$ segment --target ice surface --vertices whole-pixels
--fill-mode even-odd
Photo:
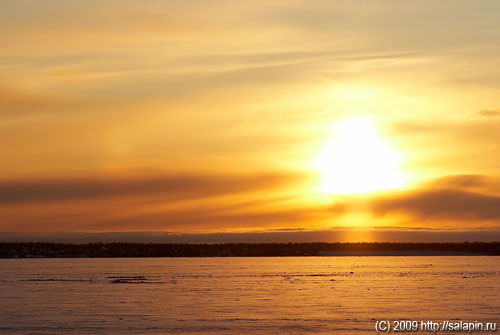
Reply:
[[[0,259],[0,334],[256,334],[374,334],[374,320],[453,320],[498,322],[500,314],[500,257],[437,256],[433,257],[316,257],[238,258],[62,259]]]

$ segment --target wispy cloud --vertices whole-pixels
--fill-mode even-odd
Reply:
[[[46,118],[52,116],[56,113],[75,113],[82,110],[86,110],[99,106],[103,107],[104,103],[72,96],[43,92],[31,91],[27,89],[23,89],[16,86],[0,82],[0,122],[4,119],[26,118],[32,116],[42,117]]]
[[[500,115],[500,109],[484,109],[479,111],[479,114],[486,117],[499,117]]]

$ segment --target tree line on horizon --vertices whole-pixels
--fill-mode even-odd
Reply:
[[[500,242],[423,243],[400,242],[396,243],[367,242],[351,243],[338,242],[334,243],[319,242],[301,243],[231,243],[209,244],[171,243],[89,243],[83,244],[40,242],[0,242],[0,258],[44,258],[93,257],[97,258],[108,257],[240,257],[283,256],[319,256],[337,252],[356,253],[385,252],[389,251],[400,252],[440,252],[500,255]]]

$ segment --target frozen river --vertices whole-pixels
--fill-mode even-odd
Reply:
[[[259,334],[375,334],[375,321],[380,320],[407,320],[426,321],[456,320],[486,322],[500,322],[500,257],[464,256],[435,256],[431,257],[322,257],[204,258],[30,259],[0,259],[0,334]]]

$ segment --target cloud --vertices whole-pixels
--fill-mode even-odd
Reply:
[[[27,213],[26,206],[13,208],[0,208],[0,214],[4,220],[0,224],[0,231],[7,232],[23,231],[27,232],[62,231],[71,232],[138,231],[206,232],[217,231],[251,230],[281,228],[296,229],[312,226],[316,227],[344,213],[344,208],[340,206],[306,205],[294,203],[290,203],[279,198],[267,197],[256,201],[237,203],[242,200],[237,196],[229,196],[218,199],[182,202],[170,204],[168,200],[160,198],[147,198],[132,202],[119,201],[115,202],[109,199],[101,199],[101,206],[92,204],[68,203],[50,207],[32,206]],[[176,201],[181,199],[170,199]]]
[[[41,111],[47,110],[48,109],[59,108],[64,104],[61,100],[54,97],[45,96],[45,95],[31,93],[15,88],[0,83],[0,116],[10,115],[15,116],[19,114],[36,110]]]
[[[148,177],[131,177],[5,181],[0,183],[0,214],[4,220],[0,223],[0,231],[69,231],[95,232],[104,231],[143,231],[204,232],[227,230],[239,230],[280,229],[293,230],[331,225],[340,222],[349,226],[350,214],[371,214],[372,218],[364,217],[365,222],[374,226],[384,222],[387,217],[399,217],[398,227],[416,227],[415,222],[421,227],[445,227],[440,222],[453,222],[455,227],[498,227],[496,223],[500,218],[500,196],[488,192],[498,185],[496,179],[481,175],[464,175],[446,176],[413,190],[385,193],[381,195],[336,199],[329,204],[305,202],[295,193],[275,193],[277,189],[292,185],[305,176],[297,175],[264,173],[243,175],[214,175],[176,174]]]
[[[450,120],[435,118],[427,121],[419,120],[402,120],[395,122],[392,126],[391,133],[397,135],[419,135],[427,137],[425,138],[432,136],[431,140],[434,140],[435,136],[441,136],[444,138],[451,137],[454,139],[472,140],[479,135],[480,139],[491,138],[498,138],[498,132],[490,132],[493,130],[498,128],[500,120],[472,119]],[[494,111],[487,111],[492,115]]]
[[[294,190],[288,192],[277,191],[303,181],[307,176],[291,174],[264,173],[241,175],[214,175],[176,174],[151,177],[129,177],[8,181],[0,182],[0,216],[4,219],[0,223],[0,231],[46,231],[51,230],[74,231],[132,231],[149,230],[172,231],[188,231],[231,229],[255,229],[259,227],[277,228],[298,228],[306,226],[314,226],[343,214],[347,209],[342,203],[324,204],[304,203]]]
[[[425,189],[423,190],[411,191],[395,196],[384,197],[372,200],[371,208],[372,213],[377,216],[383,216],[391,214],[400,213],[407,214],[415,219],[428,221],[437,220],[476,221],[500,220],[500,196],[477,193],[454,189],[447,189],[429,190]]]
[[[263,174],[236,176],[181,174],[173,174],[164,176],[148,177],[84,178],[62,179],[39,179],[8,181],[0,181],[0,204],[55,202],[74,200],[96,199],[114,197],[128,197],[132,196],[161,194],[163,199],[194,199],[202,197],[208,197],[234,193],[255,191],[270,188],[290,182],[294,179],[294,176],[283,174]]]
[[[107,106],[104,102],[93,101],[84,98],[80,98],[59,94],[51,94],[24,89],[6,83],[0,82],[0,119],[9,119],[33,115],[37,115],[46,117],[54,113],[67,112],[73,113],[93,107],[93,108]]]
[[[498,183],[494,180],[484,175],[472,174],[467,174],[465,175],[452,175],[443,177],[436,180],[433,180],[431,184],[428,185],[431,187],[437,187],[449,189],[484,189],[482,190],[488,189],[490,185],[497,186]]]
[[[412,156],[412,164],[420,170],[432,171],[434,175],[458,171],[464,173],[474,173],[488,171],[498,168],[498,143],[500,143],[500,134],[498,130],[500,126],[500,118],[481,118],[475,117],[449,119],[449,117],[430,117],[425,119],[410,121],[394,121],[389,133],[399,145],[400,151]]]
[[[411,189],[389,192],[366,197],[360,202],[364,204],[363,210],[372,215],[374,219],[397,218],[399,226],[447,227],[500,227],[500,180],[494,176],[475,174],[465,174],[463,175],[447,175],[421,184],[415,188]],[[353,204],[361,199],[352,198]],[[345,208],[355,208],[348,203]]]
[[[500,109],[487,109],[479,111],[479,113],[481,116],[492,117],[496,117],[500,116]]]

